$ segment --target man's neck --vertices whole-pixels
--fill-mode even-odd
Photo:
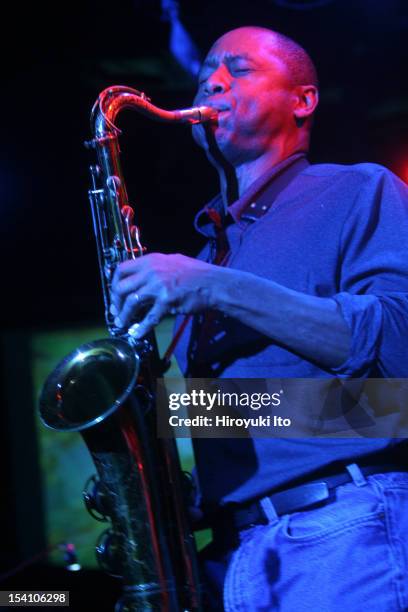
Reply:
[[[214,137],[211,139],[207,154],[212,164],[217,170],[219,175],[220,189],[225,209],[244,194],[256,180],[268,171],[286,159],[297,153],[307,153],[309,144],[309,139],[307,134],[301,138],[291,139],[282,143],[278,143],[273,147],[266,151],[261,155],[252,159],[235,163],[228,162],[216,145]]]
[[[301,146],[294,149],[279,151],[269,151],[259,158],[241,164],[235,168],[235,172],[238,189],[238,196],[241,197],[255,181],[272,168],[291,156],[304,150]]]

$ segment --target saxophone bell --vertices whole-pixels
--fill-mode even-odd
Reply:
[[[48,428],[60,431],[80,431],[92,427],[105,420],[123,404],[133,390],[139,370],[139,357],[125,340],[117,338],[97,340],[80,346],[62,360],[47,379],[42,389],[39,402],[41,419]]]

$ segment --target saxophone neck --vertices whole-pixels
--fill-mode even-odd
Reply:
[[[148,117],[154,120],[171,123],[181,123],[194,124],[212,121],[216,121],[218,112],[214,109],[206,106],[200,106],[183,109],[179,109],[167,111],[152,104],[149,98],[144,93],[132,88],[124,86],[111,86],[102,91],[97,100],[93,108],[91,116],[91,124],[92,132],[97,140],[115,138],[121,133],[115,124],[116,117],[123,108],[131,108]]]

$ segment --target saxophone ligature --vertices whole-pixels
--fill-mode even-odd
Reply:
[[[184,480],[174,438],[161,439],[157,437],[155,407],[155,380],[164,373],[154,333],[137,342],[132,335],[132,327],[126,331],[117,328],[110,310],[112,277],[116,267],[120,262],[142,256],[144,251],[140,238],[139,228],[134,224],[135,212],[129,203],[120,163],[118,138],[121,132],[114,123],[118,113],[127,107],[158,121],[193,124],[216,120],[216,110],[205,106],[169,111],[155,107],[143,93],[125,86],[111,86],[101,93],[92,110],[91,117],[92,140],[84,144],[97,153],[97,164],[90,167],[92,184],[89,193],[104,298],[106,322],[110,337],[82,345],[62,360],[44,383],[40,398],[40,416],[44,424],[52,430],[81,432],[99,475],[89,480],[84,495],[86,507],[97,519],[110,521],[110,528],[103,533],[97,544],[97,557],[102,568],[123,579],[123,594],[115,609],[128,612],[154,610],[166,612],[195,611],[202,610],[194,540],[187,517]]]

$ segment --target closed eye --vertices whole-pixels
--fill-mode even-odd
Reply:
[[[253,69],[249,68],[239,68],[231,70],[231,76],[238,79],[244,77],[251,75],[254,71]]]

